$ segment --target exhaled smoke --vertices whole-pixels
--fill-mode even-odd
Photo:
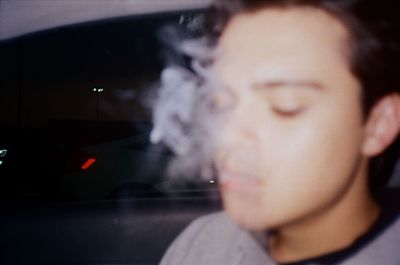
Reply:
[[[192,58],[191,70],[178,66],[169,66],[162,71],[160,85],[156,102],[153,107],[153,117],[154,127],[151,134],[151,140],[152,144],[164,143],[176,154],[176,158],[169,164],[168,175],[172,177],[183,177],[200,176],[205,179],[213,178],[213,161],[216,135],[230,106],[229,93],[221,86],[212,69],[212,61],[216,54],[215,49],[210,48],[204,39],[197,39],[183,42],[180,47],[181,51]]]

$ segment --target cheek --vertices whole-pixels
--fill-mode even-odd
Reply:
[[[363,137],[363,131],[361,111],[357,104],[358,101],[355,99],[340,105],[336,104],[329,105],[329,101],[316,107],[305,114],[293,120],[275,120],[265,124],[264,132],[261,143],[262,150],[268,150],[262,154],[265,156],[264,161],[270,161],[268,167],[278,172],[283,171],[293,176],[301,174],[304,172],[314,181],[324,180],[323,176],[334,174],[339,178],[352,167],[357,157],[359,156]]]
[[[362,128],[356,120],[345,121],[338,112],[337,115],[327,116],[323,119],[313,119],[309,122],[303,121],[300,127],[300,123],[283,126],[276,125],[274,130],[270,131],[262,141],[261,148],[268,151],[262,153],[262,169],[266,182],[262,195],[266,216],[299,216],[326,206],[338,197],[344,191],[351,181],[359,159],[360,141]]]
[[[362,129],[361,125],[356,120],[346,119],[340,112],[302,120],[289,125],[276,125],[274,131],[272,131],[268,138],[263,138],[262,149],[270,151],[264,153],[265,157],[265,161],[271,161],[269,168],[279,175],[291,176],[296,181],[295,175],[301,175],[301,181],[326,182],[328,176],[333,175],[337,178],[346,177],[344,173],[349,171],[353,165],[356,158],[359,154],[361,141]]]

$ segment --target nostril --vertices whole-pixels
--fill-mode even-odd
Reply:
[[[219,129],[217,140],[224,143],[228,143],[228,145],[245,145],[250,143],[252,144],[257,143],[260,141],[258,125],[251,120],[245,117],[240,117],[236,116],[233,116],[226,120],[220,124],[220,131]]]
[[[224,171],[235,172],[243,172],[255,174],[260,166],[262,165],[260,149],[259,143],[256,141],[245,139],[243,137],[234,141],[225,142],[225,146],[220,146],[219,151],[215,154],[217,154],[215,162],[219,173]],[[248,137],[253,138],[257,138],[250,131]]]
[[[223,112],[227,112],[232,111],[235,107],[237,103],[237,99],[235,95],[231,92],[225,89],[224,90],[216,91],[213,96],[212,99],[213,104],[215,108],[219,111]]]
[[[258,142],[258,138],[256,132],[253,130],[251,130],[246,128],[242,128],[242,134],[246,140],[248,140],[252,142],[256,143]]]

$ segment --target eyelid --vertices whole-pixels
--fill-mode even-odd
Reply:
[[[264,95],[270,106],[272,111],[276,114],[285,117],[292,117],[297,115],[304,111],[308,105],[311,99],[313,98],[308,91],[300,88],[288,87],[281,87],[278,89],[274,89],[267,91],[263,92]]]
[[[293,117],[300,114],[304,111],[305,111],[306,107],[304,106],[302,106],[298,108],[291,110],[284,110],[274,106],[271,106],[272,111],[276,114],[283,117]]]
[[[296,80],[290,81],[292,80],[280,81],[279,80],[275,81],[261,82],[254,83],[252,87],[256,90],[273,90],[283,88],[287,88],[315,90],[321,90],[325,89],[323,85],[317,82],[311,81]]]

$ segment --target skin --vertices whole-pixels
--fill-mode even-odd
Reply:
[[[219,43],[220,54],[215,63],[215,69],[223,84],[233,95],[235,106],[225,123],[221,127],[215,160],[220,177],[220,186],[224,207],[229,216],[242,227],[252,230],[265,231],[269,234],[269,252],[278,262],[291,262],[324,254],[347,247],[359,236],[368,230],[379,214],[379,208],[370,195],[367,186],[368,147],[370,134],[363,119],[360,101],[361,89],[359,80],[350,72],[347,57],[348,31],[340,21],[323,11],[315,8],[296,7],[288,9],[265,8],[251,13],[243,13],[233,17],[221,37]]]

